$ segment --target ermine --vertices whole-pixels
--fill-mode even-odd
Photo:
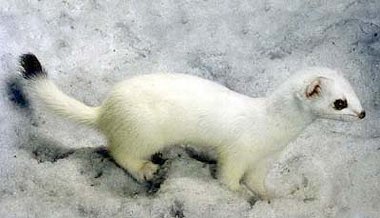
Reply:
[[[326,68],[309,68],[299,72],[274,90],[269,96],[261,98],[253,98],[240,94],[214,82],[194,76],[182,74],[152,74],[136,76],[116,85],[102,104],[97,107],[90,107],[64,94],[47,77],[47,73],[42,67],[35,55],[28,53],[20,57],[23,77],[28,80],[28,90],[34,98],[38,99],[49,109],[57,114],[83,124],[96,128],[106,136],[110,154],[117,163],[140,182],[151,180],[159,167],[150,160],[152,155],[169,146],[180,144],[191,144],[197,146],[212,146],[218,153],[218,179],[232,191],[244,191],[243,186],[267,199],[269,195],[265,185],[268,158],[279,153],[309,125],[317,118],[344,120],[364,119],[365,113],[358,98],[350,84],[339,72]]]

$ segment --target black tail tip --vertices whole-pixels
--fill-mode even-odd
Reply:
[[[41,77],[47,77],[47,73],[45,71],[42,67],[39,61],[35,55],[31,53],[27,53],[20,56],[20,63],[22,68],[24,68],[21,71],[22,74],[25,79],[33,79]]]

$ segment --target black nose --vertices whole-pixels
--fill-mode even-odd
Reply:
[[[363,119],[364,118],[366,114],[365,111],[363,111],[357,116],[361,119]]]

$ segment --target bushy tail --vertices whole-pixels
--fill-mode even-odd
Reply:
[[[70,119],[74,121],[79,123],[84,124],[91,126],[96,127],[96,122],[98,114],[98,107],[90,107],[68,96],[58,89],[54,83],[47,78],[47,73],[42,67],[38,59],[34,54],[29,53],[21,56],[20,61],[21,67],[23,68],[21,72],[24,78],[28,80],[28,90],[33,97],[42,102],[44,106],[57,114]]]

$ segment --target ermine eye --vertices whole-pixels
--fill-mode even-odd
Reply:
[[[334,108],[337,110],[341,110],[347,107],[347,102],[346,100],[338,99],[336,100],[335,100],[334,104]]]

